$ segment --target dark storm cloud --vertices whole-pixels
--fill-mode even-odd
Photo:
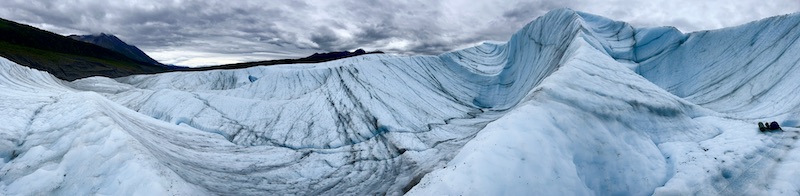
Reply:
[[[448,0],[438,1],[413,0],[409,1],[345,0],[268,1],[254,0],[222,1],[188,0],[122,0],[113,2],[96,0],[5,0],[0,3],[0,17],[28,24],[63,34],[113,33],[129,43],[139,46],[159,61],[187,65],[198,65],[305,56],[315,52],[351,50],[362,48],[401,54],[438,54],[489,40],[504,41],[525,24],[553,9],[570,8],[632,23],[636,26],[675,26],[684,31],[719,28],[734,25],[769,16],[800,10],[800,2],[789,0],[763,2],[759,0],[729,1],[716,0],[704,1],[635,1],[631,0],[599,1],[578,0],[526,1],[515,0],[503,1]]]

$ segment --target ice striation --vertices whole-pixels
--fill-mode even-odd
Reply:
[[[672,27],[636,28],[626,23],[563,8],[549,13],[526,25],[506,43],[489,43],[436,56],[403,56],[372,54],[316,64],[283,65],[197,72],[177,72],[116,78],[92,77],[68,83],[47,74],[0,59],[0,117],[5,121],[0,129],[0,193],[8,195],[89,195],[93,194],[186,195],[253,195],[276,194],[324,195],[404,194],[419,195],[582,195],[797,194],[800,189],[800,151],[796,150],[800,99],[794,94],[800,87],[796,79],[800,48],[797,43],[800,14],[775,17],[732,28],[684,34]],[[785,132],[758,133],[754,123],[769,120],[782,122]]]

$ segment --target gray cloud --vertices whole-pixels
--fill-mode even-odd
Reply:
[[[506,1],[495,0],[477,1],[473,0],[413,1],[343,0],[270,1],[252,0],[223,1],[185,0],[124,0],[111,2],[95,0],[5,0],[0,3],[0,17],[32,25],[62,34],[112,33],[130,43],[138,46],[161,62],[185,65],[204,65],[245,61],[306,56],[315,52],[350,50],[363,48],[401,54],[438,54],[489,40],[504,41],[524,25],[552,9],[570,8],[628,22],[638,27],[655,26],[675,26],[684,31],[712,29],[736,25],[766,17],[793,12],[800,10],[800,2],[793,0],[762,1],[758,0],[726,1],[720,0],[698,1],[683,0],[671,1],[645,1],[623,0],[601,1],[576,0]]]

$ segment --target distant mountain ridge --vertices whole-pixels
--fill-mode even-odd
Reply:
[[[162,64],[153,59],[141,50],[135,46],[128,44],[112,34],[100,33],[101,34],[83,35],[71,35],[67,37],[80,41],[97,45],[114,51],[124,55],[132,59],[151,64],[156,65],[160,65]]]
[[[220,69],[232,69],[281,64],[310,63],[318,63],[367,54],[384,53],[380,51],[367,52],[362,49],[358,49],[353,52],[346,51],[340,52],[316,53],[307,57],[295,59],[286,59],[250,62],[193,68],[168,65],[164,65],[153,59],[135,46],[126,43],[114,35],[103,33],[92,35],[77,35],[63,36],[27,25],[22,24],[0,18],[0,56],[24,66],[47,72],[63,80],[71,81],[94,76],[101,76],[114,78],[142,74],[149,74],[178,71],[200,71]]]
[[[352,57],[361,55],[370,54],[382,54],[385,52],[379,51],[375,51],[367,52],[362,49],[358,49],[353,52],[345,51],[337,52],[319,53],[315,53],[307,57],[295,59],[284,59],[261,61],[238,63],[221,65],[215,66],[203,67],[189,68],[177,67],[172,69],[184,71],[202,71],[220,69],[237,69],[250,67],[257,66],[262,66],[282,64],[314,63],[318,63]]]
[[[159,73],[169,71],[168,68],[136,60],[114,51],[97,45],[74,40],[67,37],[26,25],[3,19],[0,19],[0,55],[21,65],[48,72],[61,79],[69,81],[94,76],[119,77],[137,74]]]

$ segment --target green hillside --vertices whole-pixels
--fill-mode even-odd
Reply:
[[[62,79],[71,81],[76,79],[94,76],[118,77],[136,74],[156,73],[168,71],[167,68],[133,60],[123,55],[105,48],[92,44],[74,40],[70,38],[4,19],[0,19],[0,56],[4,57],[19,64],[40,70],[46,71]]]

